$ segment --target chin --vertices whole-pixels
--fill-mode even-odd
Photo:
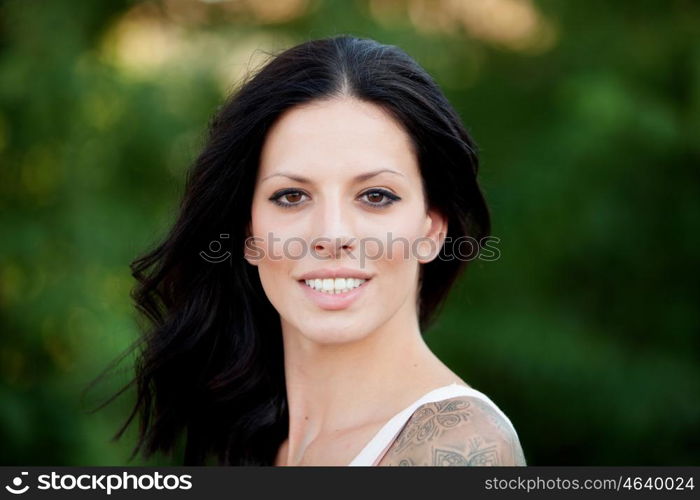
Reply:
[[[349,324],[341,320],[332,320],[326,321],[320,320],[312,324],[303,324],[299,326],[299,330],[305,338],[318,344],[334,345],[355,342],[361,340],[366,337],[369,333],[366,329],[359,326],[354,320]]]

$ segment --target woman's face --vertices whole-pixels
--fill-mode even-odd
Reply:
[[[392,318],[415,318],[419,262],[428,262],[437,255],[447,230],[443,217],[426,209],[418,162],[407,134],[381,107],[352,98],[338,98],[308,103],[288,110],[271,128],[262,149],[253,199],[251,223],[246,248],[246,259],[258,268],[261,282],[269,300],[280,314],[282,322],[316,343],[338,343],[359,340],[379,328]],[[358,288],[358,282],[332,278],[366,278]],[[325,291],[311,288],[304,278],[312,277],[311,285],[325,287]]]

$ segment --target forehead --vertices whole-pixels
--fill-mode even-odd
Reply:
[[[398,122],[382,108],[377,105],[352,98],[339,98],[331,100],[315,101],[292,108],[283,114],[269,130],[261,152],[260,176],[272,174],[279,170],[293,170],[300,174],[305,173],[312,178],[320,172],[327,174],[336,171],[364,171],[368,169],[389,168],[399,170],[407,175],[417,173],[418,168],[410,137]]]

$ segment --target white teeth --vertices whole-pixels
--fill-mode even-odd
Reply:
[[[366,281],[365,279],[349,278],[329,278],[325,279],[311,279],[305,280],[306,285],[318,291],[331,294],[337,294],[346,292],[359,286]]]

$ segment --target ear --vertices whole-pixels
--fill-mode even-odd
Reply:
[[[252,237],[252,222],[249,222],[247,226],[246,226],[244,242],[244,257],[249,264],[256,267],[261,257],[261,250],[258,245],[256,239]]]
[[[417,257],[419,262],[425,264],[437,258],[444,243],[447,233],[447,218],[437,210],[431,208],[426,214],[423,235],[420,239],[417,249],[418,252]]]

